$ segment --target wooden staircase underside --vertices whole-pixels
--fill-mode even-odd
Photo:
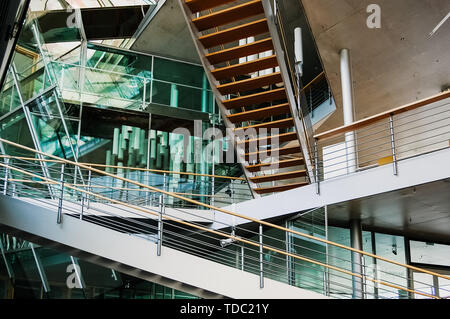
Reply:
[[[211,85],[218,91],[221,110],[228,126],[233,129],[237,137],[237,147],[243,149],[241,163],[255,195],[259,195],[280,192],[309,184],[301,147],[295,129],[295,124],[282,76],[279,70],[278,60],[261,0],[180,0],[193,34],[196,38],[200,53],[205,59],[205,70],[209,75]]]

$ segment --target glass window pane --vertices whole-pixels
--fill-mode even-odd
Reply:
[[[410,240],[411,258],[411,262],[416,263],[436,265],[445,266],[450,266],[450,246],[446,245],[416,241]]]
[[[375,234],[376,252],[378,256],[379,256],[405,264],[406,262],[404,239],[403,237],[377,233]],[[407,287],[407,272],[406,268],[382,261],[377,261],[377,275],[378,279],[387,283],[397,285],[403,287]],[[401,299],[407,297],[405,291],[387,286],[379,283],[378,288],[378,293],[381,298],[388,298]]]

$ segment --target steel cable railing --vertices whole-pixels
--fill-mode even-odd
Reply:
[[[374,116],[349,125],[316,135],[314,161],[315,173],[318,182],[347,175],[356,172],[392,163],[395,175],[397,173],[398,162],[413,157],[444,149],[450,147],[450,102],[448,102],[450,90],[423,100],[412,103]]]
[[[262,244],[257,241],[238,236],[234,233],[229,234],[222,231],[213,230],[200,224],[193,223],[178,219],[174,216],[163,215],[171,225],[175,224],[179,227],[186,227],[183,231],[187,232],[190,230],[192,236],[203,236],[206,234],[213,238],[203,239],[210,241],[214,239],[217,243],[218,238],[223,238],[240,243],[247,246],[248,252],[255,254],[257,260],[261,246],[266,251],[284,256],[281,260],[282,262],[286,256],[289,256],[304,263],[321,267],[348,275],[350,279],[354,277],[362,278],[363,276],[350,271],[321,262],[289,252],[284,248],[280,249],[279,247],[266,244]],[[63,186],[69,190],[72,190],[77,196],[83,194],[102,199],[110,204],[116,204],[134,214],[138,212],[148,215],[159,216],[159,211],[140,207],[127,203],[116,200],[83,188],[73,186],[69,183]],[[215,207],[199,202],[171,193],[163,191],[124,178],[114,177],[117,179],[128,182],[135,185],[145,187],[166,196],[176,197],[200,206],[207,207],[223,213],[233,214],[238,217],[243,217],[250,220],[250,218]],[[265,222],[255,220],[261,225],[267,226],[313,240],[336,246],[348,250],[354,250],[354,249],[340,245],[312,236],[308,235]],[[10,169],[33,178],[53,184],[58,185],[57,181],[36,174],[39,170],[35,169],[36,172],[30,172],[22,168],[15,166],[0,164],[6,169]],[[397,284],[375,279],[365,278],[365,279],[381,285],[393,288],[400,289],[413,293],[423,294],[423,293],[399,286]],[[374,258],[389,262],[401,267],[413,267],[405,265],[376,256]],[[82,164],[78,164],[65,160],[60,160],[67,165],[79,165],[82,169],[89,169]],[[260,260],[260,265],[258,263],[251,265],[253,270],[258,269],[258,266],[264,265],[268,266],[270,265]],[[3,140],[1,141],[24,148],[14,143]],[[264,235],[265,241],[274,239]],[[60,170],[52,168],[54,174]],[[131,221],[127,219],[125,225],[119,225],[123,227]],[[105,219],[100,217],[100,221],[104,223]],[[375,256],[364,252],[361,252],[362,254]],[[96,172],[96,169],[91,169],[97,173],[102,173],[102,171]],[[73,180],[74,175],[67,177]],[[155,225],[152,230],[146,230],[155,232]],[[194,247],[200,244],[197,240]],[[271,266],[280,268],[281,267],[273,264]],[[245,230],[248,238],[249,235],[248,230]],[[428,293],[423,295],[431,297]],[[239,232],[244,232],[240,227]],[[111,174],[103,172],[107,176]],[[85,218],[90,218],[88,214]],[[176,243],[180,246],[180,241]],[[252,235],[259,234],[254,232]],[[218,244],[214,245],[219,248]],[[268,272],[267,275],[272,276]],[[5,181],[9,180],[6,177]]]

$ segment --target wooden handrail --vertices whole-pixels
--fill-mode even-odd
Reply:
[[[118,168],[128,170],[132,170],[148,172],[160,173],[185,175],[207,177],[212,177],[216,178],[225,179],[245,181],[245,179],[241,177],[225,176],[220,175],[204,174],[188,172],[170,171],[163,170],[151,169],[132,167],[127,167],[121,166],[100,164],[90,163],[78,163],[92,167],[113,168]],[[0,158],[8,158],[13,159],[33,161],[33,160],[37,161],[55,163],[63,163],[62,161],[58,160],[44,159],[25,157],[5,155],[0,155]]]
[[[450,277],[441,274],[417,267],[411,265],[407,265],[402,263],[351,247],[334,242],[290,229],[268,222],[217,207],[178,195],[174,193],[163,190],[128,179],[78,163],[36,150],[26,146],[0,138],[1,142],[38,154],[59,160],[62,162],[88,170],[145,188],[176,198],[213,210],[232,216],[244,219],[258,224],[294,234],[299,236],[331,245],[370,257],[399,266],[445,279],[450,281]],[[0,167],[10,168],[28,175],[52,182],[54,181],[44,177],[7,165],[0,163]],[[304,260],[305,258],[276,249],[264,246],[267,249]],[[220,232],[219,235],[249,243],[249,241],[239,237],[233,236]],[[121,204],[126,205],[126,204],[97,194],[93,194],[98,197],[102,197],[107,200]],[[218,232],[204,227],[196,225],[191,227],[200,228],[209,232]],[[81,192],[88,193],[88,191],[81,189],[76,189],[68,184],[67,187]],[[336,268],[332,266],[319,263],[323,266],[332,269]],[[383,282],[369,278],[365,279],[384,284]],[[185,221],[173,220],[180,223],[189,224]],[[255,244],[259,247],[259,243],[250,242],[252,245]],[[136,208],[143,210],[141,207],[130,205]],[[345,270],[337,268],[338,271],[344,272]],[[363,278],[358,273],[353,275]],[[153,215],[158,214],[148,210]],[[408,289],[399,287],[407,292]],[[307,260],[317,264],[319,262]],[[417,292],[419,295],[424,293]]]
[[[325,72],[323,71],[318,75],[311,81],[301,89],[301,93],[302,92],[308,88],[308,87],[312,85],[320,79],[325,76]]]
[[[368,126],[380,120],[388,118],[392,115],[396,115],[410,111],[426,105],[440,101],[445,99],[450,98],[450,90],[443,92],[421,100],[417,101],[395,108],[372,116],[355,122],[351,124],[342,126],[316,135],[313,137],[317,140],[324,140],[337,135],[348,132]]]
[[[325,268],[330,269],[352,276],[362,279],[364,279],[393,288],[416,294],[417,294],[436,299],[442,299],[436,296],[395,285],[384,281],[367,277],[357,273],[324,263],[279,249],[252,241],[242,237],[225,233],[221,231],[215,230],[172,217],[166,214],[163,220],[168,220],[206,232],[221,236],[227,238],[256,247],[264,249],[290,257],[311,263]],[[158,213],[139,206],[134,205],[117,200],[82,189],[76,187],[69,184],[64,184],[65,187],[79,192],[117,204],[149,214],[154,216],[158,216]],[[48,178],[8,165],[0,163],[0,167],[7,168],[35,178],[39,178],[45,182],[58,184],[58,183]],[[302,236],[306,236],[314,238],[313,236],[289,230]],[[331,242],[329,242],[335,245],[342,245]],[[422,272],[432,273],[431,272],[424,270]],[[284,227],[278,226],[279,229]],[[376,258],[385,259],[380,257]]]

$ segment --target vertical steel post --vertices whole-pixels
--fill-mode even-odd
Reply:
[[[5,167],[5,173],[3,189],[3,195],[7,195],[8,182],[9,168],[9,158],[6,158],[5,161],[5,165],[6,163],[7,167]]]
[[[433,295],[439,298],[440,298],[440,297],[439,280],[437,276],[433,275]]]
[[[264,288],[264,277],[263,258],[263,227],[260,223],[259,228],[259,242],[260,262],[259,260],[260,266],[260,287],[261,289]]]
[[[391,146],[393,161],[393,173],[396,177],[398,175],[398,171],[397,156],[395,146],[394,126],[393,119],[393,114],[390,114],[389,121],[390,132],[391,142]]]
[[[232,204],[235,204],[235,193],[234,186],[233,182],[235,181],[231,180],[230,183],[231,196]]]
[[[165,191],[169,190],[166,188],[168,188],[167,181],[167,173],[164,173],[163,176],[163,190]],[[162,196],[164,196],[163,194]]]
[[[91,192],[91,175],[92,173],[90,169],[88,172],[88,186],[87,191],[90,192]],[[90,207],[90,194],[87,194],[87,209],[91,208]]]
[[[84,211],[85,205],[84,206],[85,202],[85,198],[86,194],[82,192],[81,195],[81,213],[79,217],[80,220],[83,220]]]
[[[154,56],[152,56],[151,69],[150,89],[149,105],[150,104],[153,102],[153,96],[154,74]]]
[[[161,252],[163,236],[163,223],[162,216],[164,213],[164,197],[165,196],[161,195],[159,197],[159,202],[160,210],[158,216],[158,230],[157,249],[157,256],[161,256]]]
[[[328,228],[328,206],[324,206],[324,214],[325,234],[325,239],[327,240],[329,239]],[[326,290],[326,295],[329,296],[330,294],[330,274],[328,266],[325,270],[325,274]],[[326,265],[329,265],[329,248],[328,244],[325,245],[326,259]]]
[[[145,77],[144,76],[143,83],[144,81],[143,86],[143,97],[142,106],[142,110],[145,110],[146,108],[145,102],[146,100],[146,87],[147,81]]]
[[[366,267],[365,258],[362,254],[361,259],[361,264],[362,274],[361,272],[362,278],[362,298],[365,299],[367,298],[367,286],[366,271]]]
[[[60,185],[60,194],[58,206],[57,220],[57,224],[61,224],[62,220],[62,207],[63,203],[64,187],[64,173],[65,165],[63,162],[61,165]]]
[[[244,271],[244,260],[245,262],[244,257],[244,245],[242,242],[241,251],[241,270]]]
[[[319,166],[319,160],[318,143],[317,139],[315,139],[314,146],[314,165],[315,171],[314,176],[315,174],[316,188],[316,194],[319,195],[320,195],[320,178],[319,173],[320,175]]]
[[[215,202],[214,200],[215,192],[215,138],[213,135],[212,140],[212,149],[213,147],[212,154],[212,175],[211,188],[212,186],[211,198],[210,202],[211,206],[214,206]],[[213,118],[213,131],[215,135],[215,118]]]
[[[290,285],[294,285],[295,283],[294,271],[293,266],[293,261],[291,256],[287,255],[286,258],[286,264],[287,274],[288,284]],[[292,249],[292,236],[290,232],[286,232],[285,236],[286,244],[286,253],[290,253],[292,252],[291,247]],[[291,225],[291,221],[286,221],[285,227],[288,229],[292,229]]]

